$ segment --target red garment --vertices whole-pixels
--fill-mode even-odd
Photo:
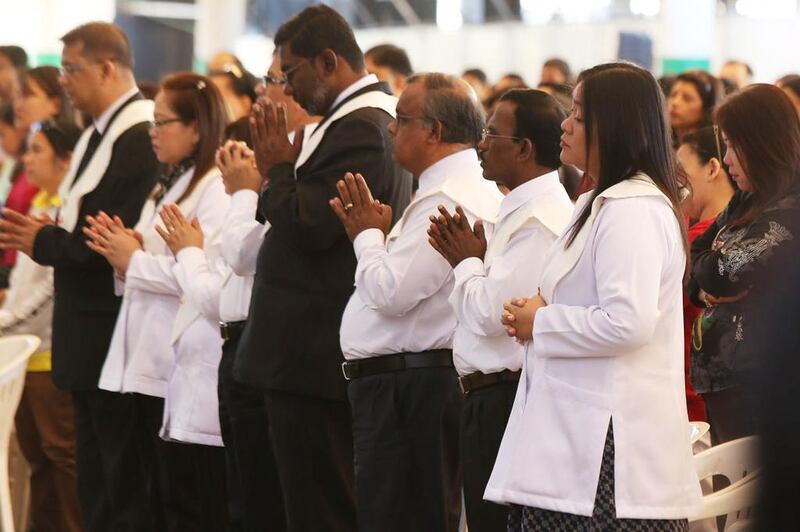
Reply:
[[[691,342],[693,325],[696,319],[701,314],[702,309],[694,305],[684,293],[683,299],[684,307],[685,358],[685,379],[688,413],[690,421],[706,421],[706,414],[704,402],[700,395],[693,389],[690,379]],[[707,230],[717,217],[701,221],[691,225],[688,229],[688,238],[690,244]]]
[[[40,189],[32,185],[28,181],[26,173],[23,170],[17,177],[11,188],[4,207],[12,209],[26,215],[29,211],[33,198]],[[0,264],[9,267],[13,267],[16,260],[16,251],[12,250],[5,250],[0,257]]]

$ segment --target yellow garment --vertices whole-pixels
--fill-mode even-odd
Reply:
[[[32,200],[32,207],[38,210],[45,211],[51,208],[57,208],[61,207],[62,203],[60,196],[57,194],[51,195],[45,190],[40,190],[34,197]]]
[[[51,351],[42,351],[32,355],[27,366],[27,371],[32,372],[42,372],[51,371]]]

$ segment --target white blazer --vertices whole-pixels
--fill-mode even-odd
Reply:
[[[533,328],[534,335],[523,360],[523,372],[508,425],[485,494],[485,499],[587,516],[592,513],[609,422],[613,422],[615,453],[615,498],[618,518],[676,519],[689,517],[701,510],[701,492],[692,459],[684,383],[682,293],[685,254],[678,221],[669,202],[647,176],[640,175],[608,189],[593,202],[591,216],[568,250],[563,249],[569,230],[551,247],[541,282],[542,295],[549,304],[537,312]],[[587,193],[579,199],[575,211],[576,218],[591,195]]]
[[[137,251],[132,258],[125,278],[123,302],[118,316],[108,354],[101,373],[99,384],[101,389],[119,392],[136,392],[155,397],[165,397],[170,376],[175,362],[170,338],[172,329],[181,300],[182,290],[176,279],[173,271],[175,260],[163,240],[154,229],[161,222],[158,213],[162,205],[175,202],[187,188],[195,168],[191,168],[177,180],[158,205],[151,199],[146,202],[135,229],[143,235],[145,251]],[[200,179],[192,193],[178,205],[187,218],[197,217],[208,241],[209,236],[219,232],[229,200],[219,171],[215,167]]]

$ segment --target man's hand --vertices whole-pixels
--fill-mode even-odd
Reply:
[[[267,98],[263,97],[253,105],[250,115],[249,120],[257,167],[262,177],[266,179],[269,170],[273,165],[283,163],[295,163],[301,150],[304,134],[296,133],[293,144],[288,140],[288,126],[287,113],[285,104],[275,104]]]
[[[508,336],[516,338],[519,343],[525,343],[531,340],[533,336],[533,325],[536,313],[541,308],[547,305],[541,294],[531,298],[515,298],[509,301],[504,304],[504,311],[501,318],[501,322],[505,328]]]
[[[428,232],[430,245],[445,258],[453,268],[468,257],[484,258],[487,246],[483,224],[480,220],[475,221],[474,229],[470,227],[462,208],[457,205],[455,214],[451,216],[443,205],[438,205],[440,216],[430,216],[431,225]]]
[[[33,254],[33,248],[36,236],[41,229],[46,225],[52,225],[53,221],[47,216],[37,217],[25,215],[11,209],[7,208],[3,210],[3,218],[0,222],[0,248],[16,250],[30,256]]]
[[[136,251],[143,248],[141,236],[131,229],[125,227],[119,217],[110,218],[105,212],[100,211],[96,217],[87,216],[87,225],[82,229],[87,238],[86,245],[91,249],[106,258],[119,277],[124,277],[130,263],[131,258]]]
[[[340,198],[332,198],[329,202],[332,208],[343,224],[346,232],[351,241],[355,239],[358,234],[367,229],[374,228],[380,229],[386,236],[391,228],[392,210],[389,205],[383,204],[373,198],[368,186],[362,175],[358,173],[354,175],[348,172],[342,180],[338,181],[337,186]]]
[[[248,189],[259,193],[262,185],[262,178],[256,166],[254,153],[242,142],[229,141],[217,150],[216,157],[216,164],[221,171],[226,192],[230,195],[240,190]]]
[[[698,298],[705,303],[707,307],[737,302],[745,297],[749,294],[749,289],[746,289],[739,293],[733,296],[719,297],[712,296],[701,289],[698,294]]]
[[[165,229],[158,226],[155,229],[165,242],[175,256],[183,249],[189,247],[196,247],[202,249],[204,245],[204,235],[197,218],[193,218],[191,222],[187,220],[177,205],[171,204],[163,207],[160,213]]]

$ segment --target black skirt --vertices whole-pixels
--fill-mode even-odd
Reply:
[[[509,532],[609,532],[613,531],[630,532],[688,532],[688,521],[684,519],[621,519],[616,517],[614,490],[614,445],[612,424],[610,422],[606,439],[594,509],[591,517],[515,505],[511,505],[507,527]]]

